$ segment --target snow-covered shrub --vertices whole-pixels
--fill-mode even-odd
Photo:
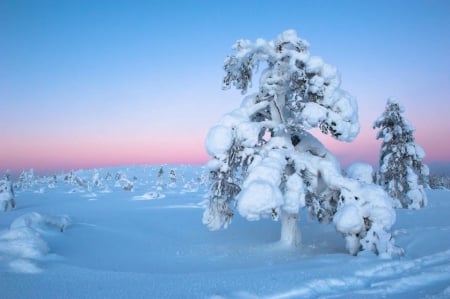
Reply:
[[[42,261],[42,259],[49,251],[49,247],[42,236],[54,230],[62,232],[70,225],[71,221],[68,216],[54,216],[46,215],[35,212],[30,212],[16,218],[11,224],[8,230],[0,230],[0,262],[4,263],[6,262],[13,271],[25,273],[38,273],[42,270],[35,264],[33,260],[37,260]]]
[[[47,178],[47,183],[46,181],[47,186],[49,189],[53,189],[57,187],[56,186],[58,180],[56,175],[53,175]]]
[[[113,179],[112,174],[108,171],[105,176],[105,180],[110,181]]]
[[[392,200],[384,190],[379,186],[361,181],[354,181],[346,181],[346,187],[341,189],[337,211],[333,219],[336,229],[344,235],[346,240],[346,246],[351,254],[356,254],[361,250],[371,251],[382,256],[402,255],[402,250],[394,245],[394,240],[389,232],[396,219],[395,211],[392,207]]]
[[[121,173],[117,173],[115,179],[116,177],[115,187],[119,187],[126,191],[133,191],[134,185],[134,183],[127,178],[126,175],[125,175]]]
[[[95,168],[93,173],[92,180],[92,185],[95,187],[100,188],[104,185],[103,184],[99,171],[96,169]]]
[[[259,39],[254,42],[240,39],[234,46],[235,54],[225,60],[224,89],[232,85],[246,93],[251,84],[253,75],[258,66],[265,66],[261,73],[257,92],[244,98],[241,107],[225,115],[219,123],[211,128],[206,138],[206,149],[212,158],[209,163],[211,187],[209,197],[209,204],[203,215],[203,222],[212,230],[227,228],[236,210],[249,221],[271,216],[275,220],[282,219],[281,242],[295,246],[301,240],[297,224],[300,209],[307,207],[312,215],[320,221],[331,221],[336,211],[344,209],[350,200],[343,200],[361,189],[355,180],[342,177],[338,162],[314,136],[306,131],[317,126],[322,132],[342,141],[351,141],[359,131],[357,105],[353,97],[340,88],[340,79],[335,67],[327,64],[319,57],[310,56],[308,43],[298,37],[295,31],[290,30],[281,34],[276,40],[270,41]],[[365,231],[376,230],[381,237],[390,227],[383,217],[373,216],[364,227]],[[391,241],[384,238],[378,240],[366,238],[374,252],[386,252],[381,247],[388,247]],[[358,242],[365,235],[354,229],[348,231],[341,227],[340,231],[347,236],[355,234]],[[387,196],[383,191],[372,195],[380,202]],[[349,214],[341,212],[341,219],[334,224],[341,224]],[[352,245],[349,250],[353,253],[363,247]],[[369,216],[361,212],[360,222]],[[388,206],[387,211],[388,215],[395,214]],[[359,209],[352,202],[353,209]]]
[[[77,186],[82,189],[87,188],[88,184],[88,182],[77,174],[77,172],[71,171],[69,173],[64,176],[64,181],[69,184]]]
[[[10,179],[10,177],[8,173],[7,175],[5,175],[4,179],[0,180],[0,204],[2,211],[6,211],[11,208],[11,209],[15,208],[16,203],[15,202],[15,197],[13,185]]]
[[[413,209],[418,209],[426,205],[427,201],[426,195],[424,189],[428,184],[429,168],[421,161],[425,156],[425,152],[415,141],[413,135],[414,129],[406,118],[402,116],[404,109],[397,100],[393,98],[389,98],[384,112],[374,123],[373,127],[381,129],[377,135],[377,139],[382,139],[379,163],[378,182],[393,198],[397,199],[397,207]]]
[[[57,216],[45,215],[40,213],[34,212],[30,212],[19,217],[14,220],[10,225],[10,229],[15,229],[23,227],[31,228],[36,231],[40,232],[44,231],[48,229],[55,229],[62,232],[71,224],[71,219],[66,215],[61,216]]]

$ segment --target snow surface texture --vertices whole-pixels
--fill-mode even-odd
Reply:
[[[279,242],[280,223],[271,221],[249,222],[237,217],[228,229],[211,233],[200,222],[206,189],[203,169],[196,167],[174,167],[177,177],[176,187],[170,188],[169,168],[165,168],[162,185],[158,191],[158,166],[135,167],[98,170],[103,187],[77,187],[76,192],[71,192],[76,186],[64,180],[64,175],[53,178],[34,178],[29,187],[16,189],[16,209],[0,214],[0,295],[1,299],[36,298],[241,298],[423,298],[443,299],[450,297],[450,220],[450,192],[443,190],[426,190],[429,204],[421,210],[398,209],[397,220],[392,230],[397,242],[405,251],[403,257],[382,259],[369,252],[354,257],[347,253],[345,241],[336,234],[334,225],[325,225],[310,221],[304,212],[300,220],[302,228],[302,246],[294,248],[282,246]],[[115,174],[119,172],[134,182],[133,191],[115,185]],[[149,200],[134,200],[134,197],[157,191],[166,196]],[[73,172],[81,181],[90,182],[95,171]],[[107,184],[109,192],[102,192]]]

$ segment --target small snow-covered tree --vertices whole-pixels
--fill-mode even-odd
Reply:
[[[223,81],[225,90],[233,86],[245,94],[252,83],[252,78],[260,66],[265,67],[260,73],[259,87],[256,92],[244,98],[241,107],[225,115],[219,123],[210,129],[206,139],[206,148],[212,158],[209,163],[211,186],[208,205],[203,216],[203,222],[212,230],[228,227],[236,209],[247,220],[258,220],[264,217],[271,217],[275,220],[281,219],[281,241],[286,244],[295,245],[300,242],[300,233],[297,224],[301,207],[308,207],[312,216],[321,221],[332,221],[335,213],[350,205],[334,223],[339,231],[346,236],[348,250],[354,254],[363,249],[369,249],[380,254],[391,249],[392,242],[387,231],[395,220],[390,199],[382,189],[372,185],[376,195],[368,196],[372,201],[363,200],[366,188],[362,183],[342,176],[338,162],[308,130],[317,127],[324,133],[342,141],[351,141],[359,131],[357,105],[353,97],[340,88],[340,79],[336,68],[323,62],[322,58],[310,55],[308,43],[298,37],[295,31],[289,29],[272,41],[259,39],[254,42],[239,39],[233,48],[237,52],[225,60],[224,67],[226,74]],[[379,207],[378,211],[387,211],[381,216],[372,213]],[[349,218],[356,224],[347,226]],[[372,233],[369,241],[367,231]]]
[[[384,112],[374,123],[373,128],[379,128],[377,135],[377,139],[382,139],[379,162],[378,183],[395,199],[397,199],[397,207],[414,209],[418,209],[426,205],[427,200],[424,188],[428,185],[429,169],[422,161],[425,155],[424,151],[415,141],[413,134],[415,130],[407,119],[402,116],[404,109],[397,100],[393,98],[389,98]]]
[[[1,181],[0,179],[0,203],[3,207],[3,210],[6,211],[10,208],[12,209],[15,208],[16,203],[15,202],[15,195],[13,185],[11,181],[9,173],[7,173]]]
[[[169,172],[169,181],[170,179],[169,187],[173,188],[176,187],[177,182],[177,178],[176,173],[174,169],[171,169]]]
[[[429,177],[429,184],[430,188],[435,189],[450,189],[450,178],[448,175],[444,174],[439,174],[431,173]]]
[[[19,176],[15,184],[16,190],[21,190],[23,191],[31,189],[36,183],[37,180],[33,169],[29,169],[28,171],[22,171],[22,172]]]
[[[94,169],[92,179],[92,185],[97,188],[99,188],[103,187],[102,179],[100,175],[100,172],[96,169]]]
[[[119,187],[126,191],[133,191],[134,187],[134,183],[128,179],[126,175],[119,171],[119,172],[116,173],[115,178],[116,180],[114,185],[115,187]]]

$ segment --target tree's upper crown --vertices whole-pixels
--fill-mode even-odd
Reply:
[[[335,67],[327,64],[319,57],[310,55],[308,42],[299,38],[294,30],[288,30],[279,35],[277,39],[272,41],[258,39],[254,42],[247,40],[238,40],[233,47],[236,53],[227,57],[224,63],[225,76],[223,82],[224,90],[234,86],[245,94],[252,83],[253,75],[258,73],[258,68],[263,61],[266,67],[260,72],[259,88],[255,96],[258,103],[266,101],[274,103],[278,110],[277,120],[293,131],[320,127],[323,133],[329,133],[338,140],[351,141],[359,132],[357,105],[355,99],[346,92],[340,88],[340,77]],[[271,115],[272,121],[275,115]]]

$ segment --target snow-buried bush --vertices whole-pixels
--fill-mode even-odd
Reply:
[[[66,216],[54,216],[44,215],[36,212],[32,212],[23,215],[15,219],[11,224],[9,230],[0,231],[0,252],[1,256],[0,263],[6,262],[10,269],[15,272],[34,273],[42,272],[41,270],[35,263],[43,258],[49,251],[49,247],[42,237],[50,231],[56,231],[63,232],[66,227],[71,223],[70,218]]]
[[[341,189],[337,210],[332,220],[338,231],[345,235],[346,241],[346,247],[350,253],[355,254],[362,249],[372,251],[383,256],[398,255],[402,254],[401,249],[394,246],[393,238],[388,232],[395,222],[396,218],[395,210],[392,207],[393,201],[384,191],[381,187],[371,184],[362,183],[348,180],[346,188]]]

